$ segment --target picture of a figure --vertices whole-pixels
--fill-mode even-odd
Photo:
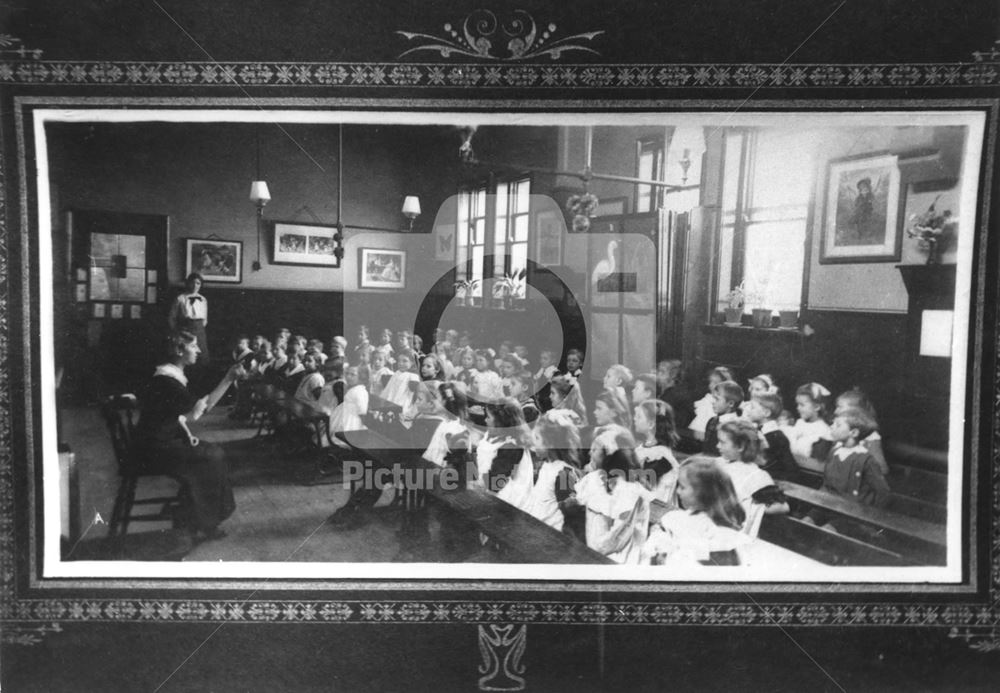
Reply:
[[[279,250],[283,252],[296,253],[305,253],[307,247],[305,235],[287,233],[280,236],[279,243]]]
[[[333,255],[335,250],[335,243],[332,238],[321,236],[314,236],[312,235],[308,237],[308,251],[310,254],[329,255]]]
[[[188,247],[187,269],[201,275],[207,281],[239,281],[240,277],[241,247],[238,242],[220,241],[206,241],[190,239]],[[142,291],[141,276],[136,289]]]
[[[391,282],[398,282],[401,276],[399,262],[397,257],[385,255],[375,255],[369,261],[367,268],[368,278],[374,281]]]
[[[394,251],[367,249],[361,249],[359,271],[360,275],[359,284],[362,288],[403,288],[405,284],[405,253],[401,251]]]
[[[835,246],[879,245],[885,244],[887,213],[887,178],[876,171],[852,172],[842,174],[839,184],[836,218]]]
[[[901,232],[898,226],[901,192],[900,173],[897,154],[880,154],[862,157],[853,157],[830,162],[826,196],[826,207],[820,263],[853,262],[890,262],[899,260],[901,249]]]

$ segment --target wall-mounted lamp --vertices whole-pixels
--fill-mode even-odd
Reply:
[[[412,232],[415,218],[421,214],[421,210],[419,198],[416,196],[406,196],[403,203],[402,210],[402,214],[409,219],[409,228],[408,230]]]
[[[251,266],[254,271],[259,271],[261,267],[260,259],[261,233],[263,222],[263,208],[271,198],[267,183],[261,179],[260,152],[260,147],[259,132],[255,131],[256,151],[256,179],[251,184],[249,199],[256,205],[257,215],[256,219],[257,223],[257,250],[256,259]]]
[[[683,151],[683,156],[678,162],[682,169],[682,185],[686,184],[688,171],[692,163],[690,156],[690,149],[685,148]]]
[[[251,183],[250,199],[256,206],[257,215],[256,219],[257,227],[257,254],[256,259],[252,264],[252,269],[258,272],[261,268],[260,258],[261,236],[261,231],[263,223],[263,208],[271,198],[266,181],[256,180]]]

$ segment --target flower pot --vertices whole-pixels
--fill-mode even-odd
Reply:
[[[492,308],[497,309],[501,309],[505,308],[506,299],[502,296],[493,296],[492,301]]]
[[[468,299],[465,293],[456,294],[457,304],[458,306],[463,307],[468,304]]]
[[[772,309],[754,309],[752,312],[752,325],[757,328],[766,328],[771,327]]]
[[[738,326],[741,324],[743,312],[742,308],[725,308],[725,324],[731,326]]]
[[[794,329],[797,325],[798,315],[798,311],[794,310],[783,310],[779,312],[779,326],[784,329]]]

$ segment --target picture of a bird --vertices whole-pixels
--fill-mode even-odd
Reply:
[[[615,273],[617,265],[616,254],[620,241],[612,240],[607,243],[607,256],[596,264],[592,273],[592,285],[596,290],[600,282]]]

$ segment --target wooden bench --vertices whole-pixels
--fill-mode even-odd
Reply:
[[[609,558],[591,549],[573,537],[555,529],[484,490],[459,488],[443,488],[436,482],[444,469],[421,458],[422,451],[399,446],[397,442],[377,431],[345,431],[336,435],[367,457],[377,460],[382,466],[420,469],[431,482],[423,491],[470,522],[482,533],[498,544],[506,555],[517,562],[531,563],[614,564]]]
[[[787,481],[776,481],[778,485],[788,498],[794,512],[807,512],[815,508],[836,516],[844,526],[844,533],[866,544],[900,556],[916,564],[929,565],[944,565],[946,560],[946,529],[944,524],[908,516],[889,510],[863,505],[848,499]]]
[[[833,566],[911,566],[917,563],[901,554],[878,547],[860,540],[813,525],[788,515],[765,515],[759,531],[758,538],[823,564]]]

